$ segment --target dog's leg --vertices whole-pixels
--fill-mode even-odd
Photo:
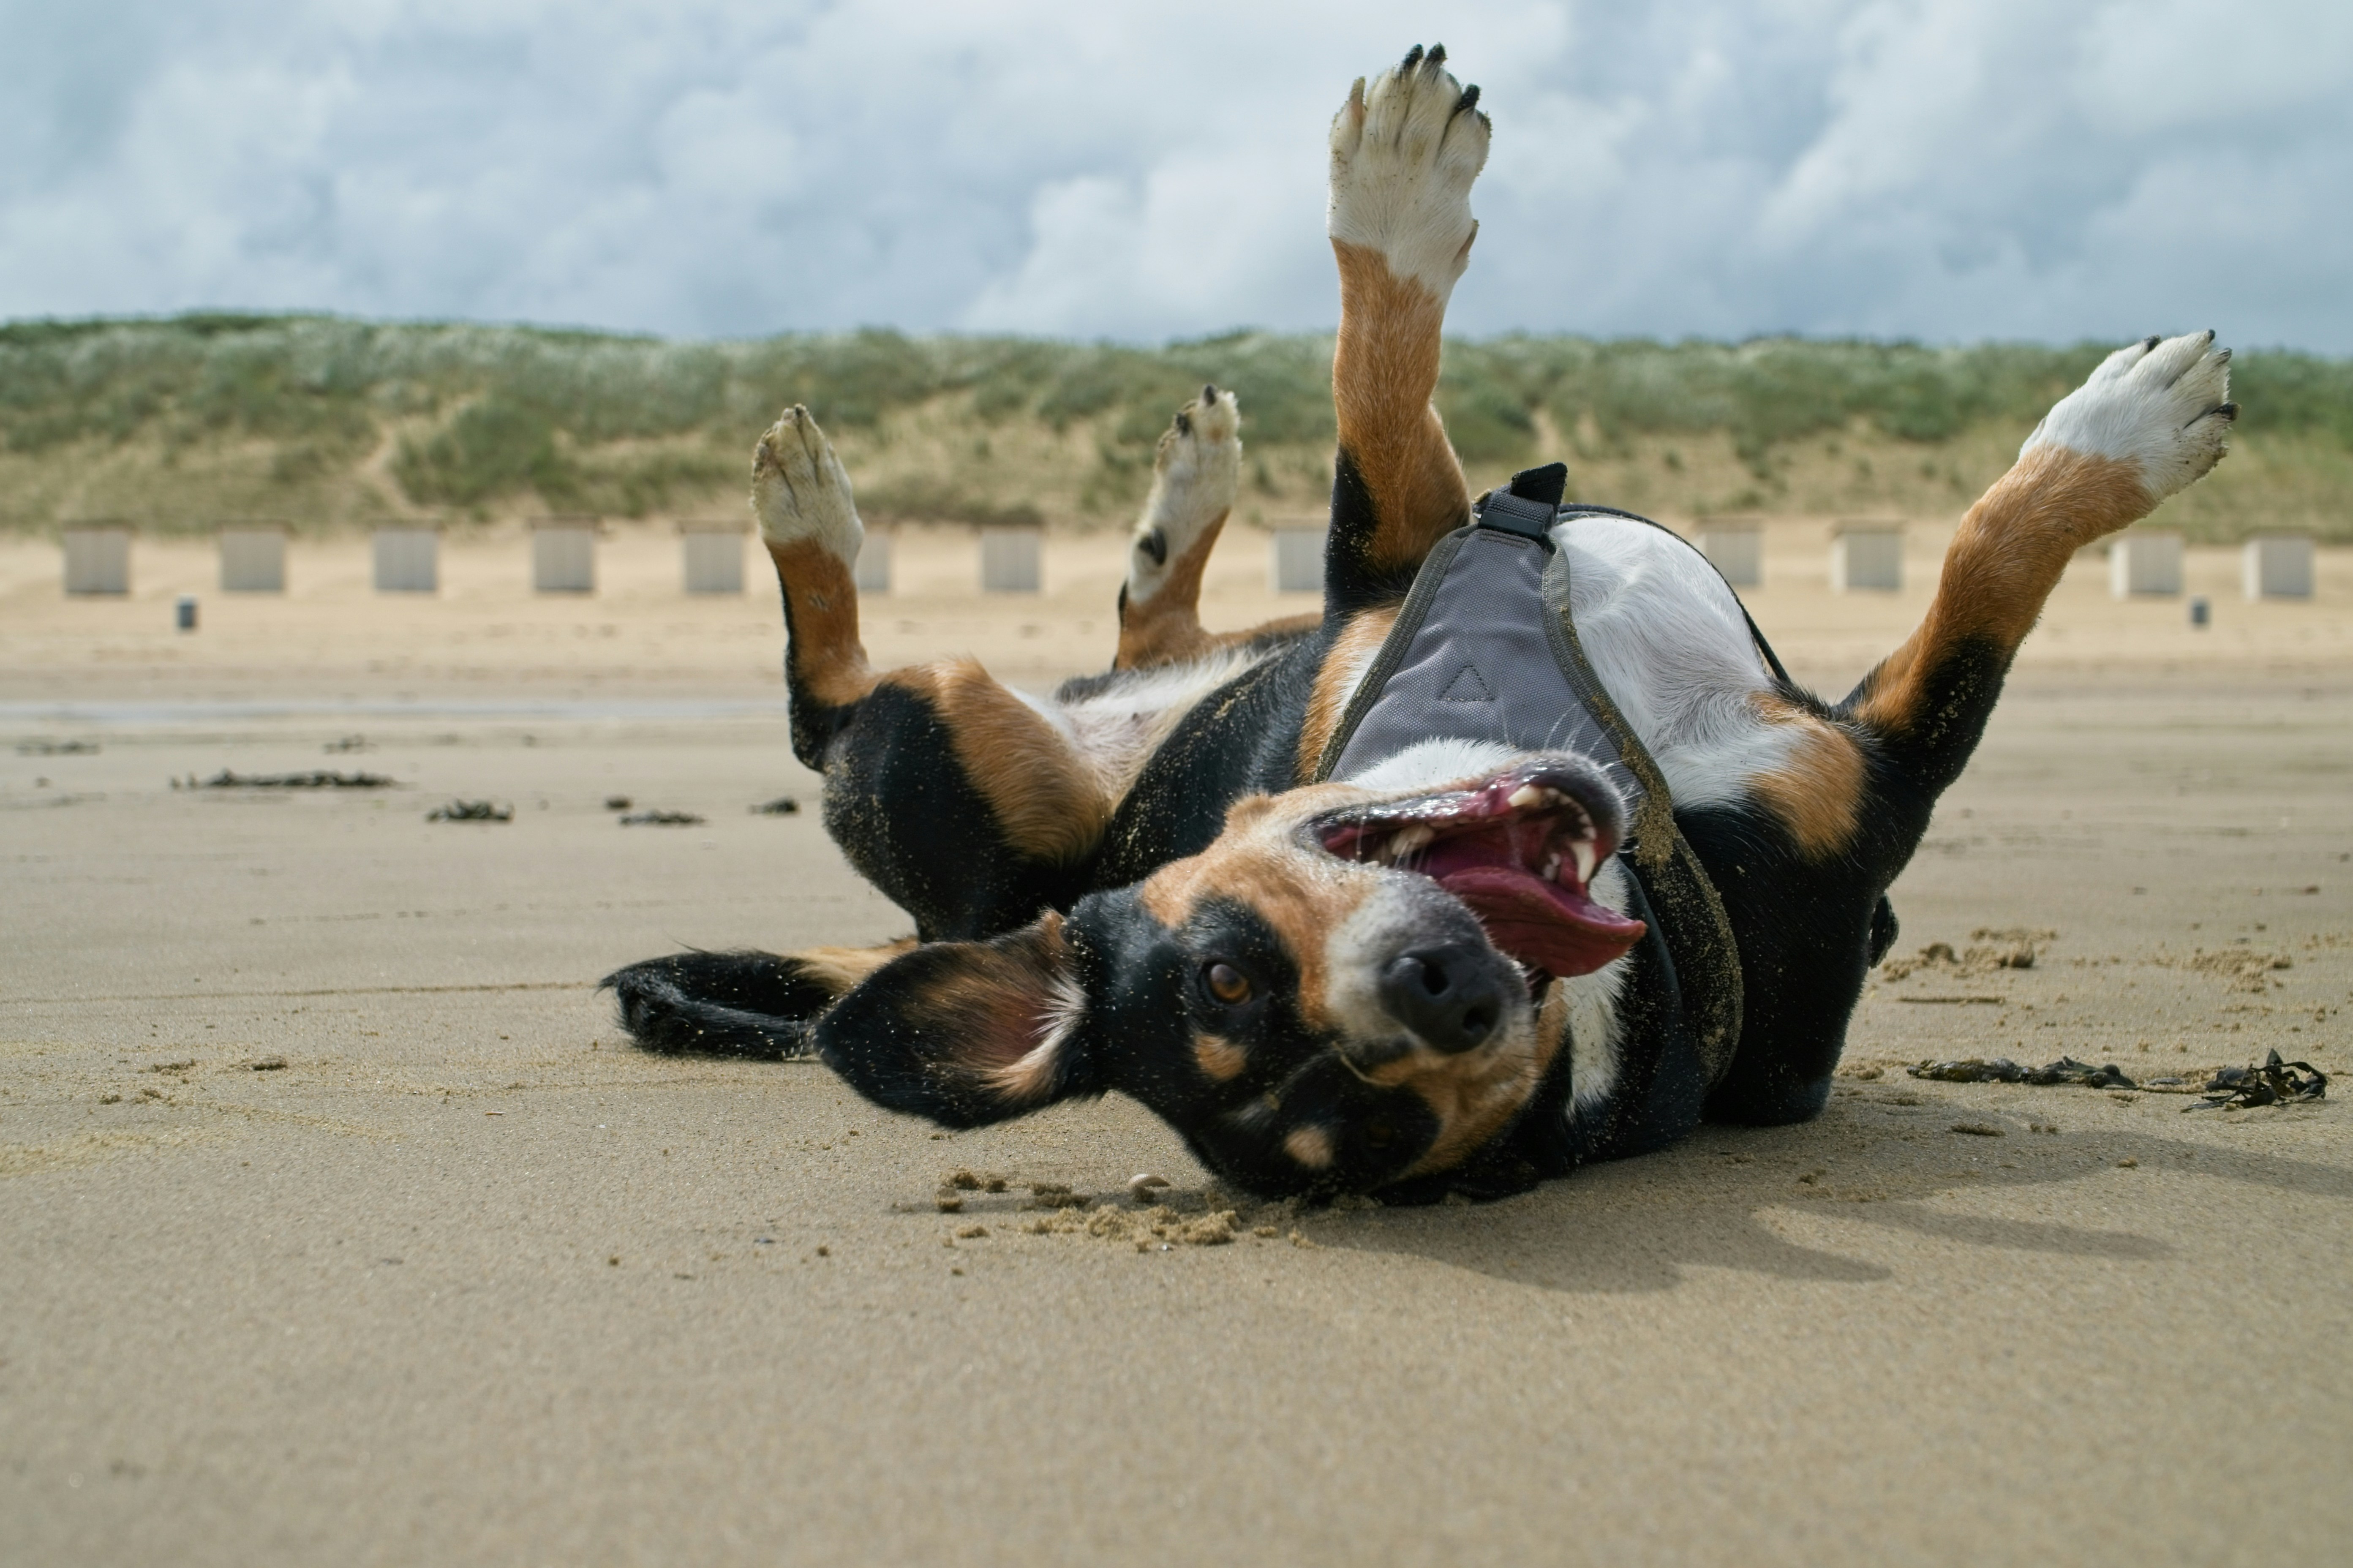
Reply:
[[[755,455],[754,504],[782,586],[788,637],[786,673],[796,755],[824,773],[827,827],[860,871],[914,917],[924,938],[986,936],[1032,919],[1040,908],[1074,899],[1110,810],[1103,783],[1088,767],[1050,704],[1035,703],[999,685],[972,660],[955,660],[874,673],[860,641],[853,564],[862,534],[846,473],[807,409],[792,408],[763,437]]]
[[[2075,551],[2141,518],[2211,469],[2222,456],[2237,407],[2228,401],[2228,349],[2215,349],[2211,331],[2134,344],[2110,356],[2080,388],[2057,404],[2029,437],[2015,465],[1969,510],[1947,550],[1936,595],[1922,626],[1852,693],[1841,711],[1878,741],[1915,788],[1931,800],[1957,776],[1979,738],[2012,658]]]
[[[616,991],[622,1025],[641,1047],[670,1054],[728,1056],[778,1060],[814,1055],[809,1031],[821,1013],[866,977],[914,945],[911,939],[871,949],[818,948],[784,955],[751,952],[681,953],[632,964],[606,976],[599,986]]]
[[[1326,570],[1326,622],[1404,595],[1420,562],[1438,538],[1468,521],[1468,496],[1461,467],[1430,400],[1438,381],[1444,310],[1476,233],[1468,194],[1487,156],[1490,128],[1474,87],[1464,90],[1445,69],[1442,47],[1424,55],[1418,47],[1399,66],[1354,88],[1332,126],[1328,230],[1337,262],[1342,304],[1333,374],[1338,446]]]
[[[1235,395],[1205,385],[1198,400],[1179,410],[1157,446],[1153,486],[1132,537],[1128,570],[1118,602],[1120,629],[1114,668],[1128,668],[1198,658],[1217,645],[1197,618],[1202,572],[1230,511],[1238,487],[1240,454]]]
[[[1198,401],[1179,410],[1159,444],[1153,487],[1132,537],[1129,567],[1118,601],[1120,637],[1113,668],[1126,669],[1183,662],[1224,648],[1304,632],[1317,625],[1318,616],[1280,619],[1241,631],[1213,633],[1203,628],[1198,615],[1203,571],[1223,528],[1238,488],[1240,451],[1235,395],[1208,385]]]
[[[1921,626],[1841,703],[1829,709],[1795,691],[1763,692],[1756,700],[1778,763],[1746,780],[1758,803],[1780,822],[1803,858],[1820,866],[1861,857],[1893,878],[1911,854],[1936,798],[1957,776],[1981,735],[2012,659],[2074,552],[2142,517],[2219,461],[2237,409],[2227,399],[2229,351],[2213,349],[2211,332],[2135,344],[2114,354],[2035,427],[2012,468],[1968,510],[1947,549],[1936,595]]]
[[[1784,843],[1757,836],[1734,814],[1697,812],[1685,830],[1713,866],[1744,950],[1744,1035],[1738,1056],[1707,1102],[1711,1118],[1746,1123],[1780,1123],[1812,1116],[1827,1100],[1848,1021],[1869,973],[1895,938],[1895,919],[1883,896],[1925,836],[1937,795],[1956,778],[1982,734],[2014,655],[2076,550],[2142,516],[2209,469],[2221,456],[2235,409],[2227,400],[2227,354],[2203,334],[2133,345],[2113,356],[2041,422],[2015,464],[1968,513],[1948,549],[1936,595],[1923,626],[1841,704],[1827,709],[1791,690],[1762,697],[1775,764],[1748,781],[1757,802],[1787,830]]]
[[[849,480],[826,437],[804,405],[789,407],[759,440],[754,451],[752,505],[780,582],[787,640],[786,672],[795,753],[805,765],[821,770],[827,745],[876,684],[860,637],[854,568],[864,538]]]

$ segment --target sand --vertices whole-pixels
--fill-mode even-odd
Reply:
[[[415,1562],[2269,1563],[2332,1561],[2353,1529],[2343,1458],[2353,1428],[2353,559],[2326,552],[2315,603],[2245,605],[2227,554],[2191,553],[2217,625],[2193,634],[2178,602],[2113,604],[2092,561],[2063,584],[1982,747],[1895,892],[1905,956],[1943,942],[1956,955],[1873,981],[1830,1110],[1803,1128],[1719,1131],[1484,1208],[1273,1210],[1219,1191],[1153,1118],[1118,1099],[952,1138],[868,1108],[817,1067],[673,1062],[621,1047],[597,974],[674,947],[888,939],[905,922],[842,866],[815,817],[750,810],[814,785],[786,746],[774,597],[682,599],[672,538],[648,528],[609,541],[596,597],[533,599],[519,537],[452,542],[436,600],[370,595],[360,543],[297,545],[285,600],[214,593],[207,552],[142,540],[127,601],[63,602],[51,545],[0,547],[0,1516],[10,1563]],[[878,657],[968,652],[1038,684],[1104,658],[1117,540],[1052,541],[1043,596],[978,599],[967,535],[909,532],[899,593],[868,606]],[[1802,677],[1841,688],[1919,615],[1937,540],[1924,529],[1904,594],[1840,598],[1823,590],[1819,523],[1778,527],[1755,614]],[[2318,1106],[2185,1113],[2188,1096],[1915,1081],[1902,1065],[1928,1057],[2078,1058],[2187,1079],[2274,1049],[2348,1077]],[[1239,536],[1212,576],[1213,623],[1300,608],[1264,591],[1264,541]],[[172,790],[173,778],[327,769],[391,775],[392,790]],[[427,822],[451,797],[512,805],[511,822]],[[617,826],[614,795],[701,825]],[[1965,960],[2038,931],[2031,968]],[[202,630],[171,632],[170,598],[200,595]]]

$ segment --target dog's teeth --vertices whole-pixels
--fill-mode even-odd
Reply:
[[[1561,864],[1561,857],[1556,853],[1549,857],[1543,868],[1542,875],[1546,880],[1556,880]]]
[[[1580,882],[1589,886],[1598,862],[1596,850],[1591,839],[1579,839],[1573,844],[1572,850],[1577,865]]]
[[[1550,792],[1532,784],[1522,785],[1508,797],[1506,804],[1516,809],[1532,809],[1546,803]]]
[[[1385,858],[1394,860],[1418,851],[1432,840],[1434,835],[1431,829],[1423,826],[1414,825],[1401,829],[1390,838],[1386,848]]]

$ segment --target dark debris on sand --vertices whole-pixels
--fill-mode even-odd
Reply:
[[[2096,1066],[2063,1057],[2041,1068],[2026,1068],[2005,1058],[1921,1062],[1905,1069],[1914,1079],[1958,1083],[2022,1083],[2038,1086],[2073,1086],[2096,1089],[2132,1089],[2139,1087],[2116,1065]]]
[[[387,776],[366,772],[348,773],[322,770],[271,774],[242,774],[225,769],[210,778],[199,781],[193,773],[184,781],[174,779],[173,789],[376,789],[395,787],[398,782]]]
[[[454,799],[428,813],[426,819],[429,822],[510,822],[513,816],[513,806],[482,800],[467,801]]]
[[[2276,1049],[2268,1052],[2265,1061],[2244,1068],[2222,1068],[2204,1088],[2206,1098],[2184,1110],[2253,1108],[2284,1103],[2318,1101],[2325,1098],[2327,1077],[2306,1061],[2284,1062]]]
[[[706,819],[695,814],[679,811],[650,810],[621,816],[617,820],[620,826],[691,826],[703,825]]]

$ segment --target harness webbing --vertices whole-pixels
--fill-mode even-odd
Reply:
[[[1493,741],[1521,750],[1570,750],[1602,765],[1625,799],[1632,828],[1620,850],[1647,898],[1680,991],[1685,1020],[1710,1083],[1723,1077],[1740,1037],[1742,983],[1737,947],[1721,898],[1676,825],[1667,783],[1585,658],[1573,623],[1567,557],[1552,544],[1551,530],[1585,514],[1651,521],[1613,509],[1559,504],[1567,470],[1555,464],[1516,476],[1511,487],[1482,497],[1472,525],[1446,535],[1429,552],[1397,620],[1317,762],[1313,779],[1350,778],[1419,742],[1435,738]],[[1759,651],[1778,677],[1783,671],[1751,621]]]

